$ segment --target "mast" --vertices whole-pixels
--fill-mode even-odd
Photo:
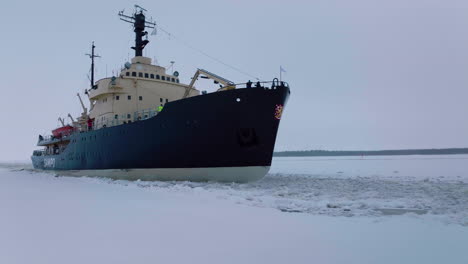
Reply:
[[[149,42],[147,38],[149,32],[145,31],[145,27],[154,29],[157,24],[151,21],[147,21],[144,13],[145,9],[135,4],[135,13],[131,16],[124,14],[124,11],[120,11],[118,14],[121,20],[131,24],[133,24],[135,35],[135,46],[130,48],[135,49],[135,57],[143,56],[143,50]],[[146,39],[144,41],[143,39],[146,35]]]
[[[91,81],[90,89],[97,89],[97,87],[94,83],[94,66],[95,68],[94,58],[99,57],[100,57],[99,55],[95,55],[95,47],[94,42],[93,40],[92,45],[91,54],[85,54],[91,58],[91,76],[90,83]]]

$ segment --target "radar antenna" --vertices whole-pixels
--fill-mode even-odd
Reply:
[[[146,13],[147,10],[140,6],[136,4],[134,6],[138,12],[138,10],[142,11],[145,11]]]
[[[143,56],[143,50],[149,42],[148,38],[148,33],[145,29],[145,27],[155,29],[156,23],[152,21],[146,21],[146,18],[144,12],[148,11],[139,5],[135,5],[135,11],[133,15],[126,15],[123,10],[118,13],[120,20],[128,23],[133,24],[135,35],[135,46],[131,48],[135,50],[135,57]],[[145,35],[147,39],[143,40],[143,38]]]
[[[91,59],[91,81],[90,79],[91,85],[91,89],[97,89],[97,87],[94,83],[94,58],[101,57],[101,56],[95,54],[95,47],[94,42],[93,40],[92,45],[91,54],[85,54],[85,55],[90,57]]]

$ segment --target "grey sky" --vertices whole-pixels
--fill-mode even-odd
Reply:
[[[172,59],[184,82],[188,82],[197,67],[204,68],[238,82],[251,79],[216,62],[185,46],[179,39],[253,75],[269,80],[278,75],[280,64],[288,71],[284,77],[292,86],[292,95],[284,113],[277,142],[277,150],[314,149],[376,149],[458,147],[468,147],[468,1],[405,0],[383,1],[368,0],[340,1],[335,0],[317,1],[244,1],[203,1],[138,1],[162,27],[175,35],[176,39],[161,32],[151,39],[145,55],[156,59],[160,65],[167,66]],[[102,57],[98,62],[98,78],[110,75],[128,60],[133,38],[130,26],[119,20],[116,13],[121,9],[132,10],[134,2],[121,0],[104,3],[83,0],[66,3],[62,1],[41,1],[29,3],[14,1],[3,3],[0,24],[2,35],[0,54],[3,61],[0,67],[2,78],[1,85],[0,110],[6,114],[0,132],[3,149],[0,153],[0,160],[26,160],[34,148],[38,134],[45,134],[58,125],[57,118],[72,113],[75,117],[81,110],[75,94],[88,87],[89,58],[85,57],[91,41],[96,41],[97,51]]]

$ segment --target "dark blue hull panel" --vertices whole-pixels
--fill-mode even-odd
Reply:
[[[238,89],[187,98],[166,104],[163,111],[154,117],[146,120],[72,135],[70,143],[62,154],[47,156],[32,156],[32,161],[35,168],[57,170],[87,170],[153,168],[195,168],[257,166],[270,166],[279,123],[277,106],[284,106],[289,96],[289,87],[278,87],[274,89],[253,88],[247,89]]]

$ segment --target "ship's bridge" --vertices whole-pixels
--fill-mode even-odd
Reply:
[[[187,85],[181,84],[177,74],[166,74],[166,69],[163,67],[151,64],[151,59],[146,57],[136,57],[132,59],[132,63],[127,63],[128,67],[122,69],[120,75],[117,77],[108,77],[97,81],[95,89],[90,89],[88,92],[89,99],[92,100],[99,99],[102,95],[117,93],[121,90],[123,91],[128,82],[125,80],[133,80],[133,82],[142,81],[153,81],[155,86],[159,83],[163,84],[167,83],[174,84],[180,84],[177,86],[187,87]]]

